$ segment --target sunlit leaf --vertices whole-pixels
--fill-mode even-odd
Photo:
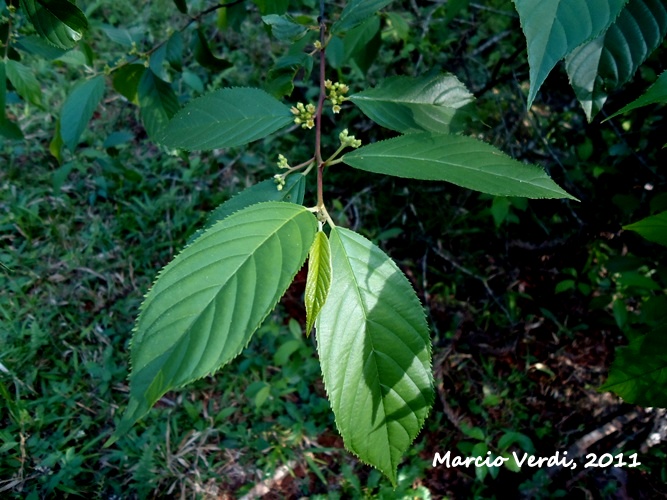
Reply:
[[[89,80],[85,80],[77,83],[66,99],[61,109],[60,118],[60,131],[62,139],[64,143],[70,151],[74,151],[79,141],[81,135],[88,125],[104,94],[105,88],[105,83],[104,76],[100,75]]]
[[[381,126],[404,133],[427,131],[438,133],[449,133],[451,128],[457,129],[461,125],[462,108],[474,100],[473,96],[453,74],[416,77],[392,77],[384,79],[377,87],[351,95],[350,99],[370,118]]]
[[[305,290],[305,302],[307,318],[306,335],[309,335],[322,308],[326,300],[331,283],[332,270],[330,246],[329,241],[324,232],[319,231],[316,236],[309,253],[308,266],[308,272]]]
[[[177,113],[166,128],[159,136],[157,140],[169,147],[190,150],[206,150],[243,145],[266,136],[293,122],[293,116],[288,107],[262,90],[250,88],[226,88],[206,95],[193,100]]]
[[[661,0],[630,0],[615,21],[603,35],[576,48],[566,59],[566,69],[572,86],[586,114],[589,121],[600,111],[609,93],[618,88],[630,80],[638,68],[661,43],[667,33],[667,5]]]
[[[67,0],[21,0],[21,6],[37,32],[49,42],[58,47],[65,49],[74,47],[88,27],[88,22],[83,12],[73,3]]]
[[[325,385],[338,427],[347,449],[356,454],[361,460],[378,468],[396,485],[397,468],[403,454],[410,446],[422,427],[433,401],[433,381],[431,371],[431,343],[423,309],[410,283],[390,258],[368,240],[349,230],[337,227],[330,234],[332,269],[331,285],[327,299],[316,322],[317,344]]]
[[[530,87],[528,97],[528,106],[530,107],[540,87],[556,63],[581,44],[603,33],[614,21],[628,0],[513,0],[520,17],[521,25],[527,42],[530,71]]]
[[[636,232],[649,241],[667,246],[667,211],[665,211],[648,217],[636,222],[623,227],[626,230],[631,230]]]
[[[238,355],[247,344],[251,336],[276,304],[305,260],[317,230],[317,220],[306,208],[290,203],[269,202],[253,205],[224,219],[210,228],[193,243],[182,251],[162,270],[141,307],[131,346],[130,402],[115,435],[122,435],[137,419],[141,418],[165,392],[212,373]]]
[[[365,146],[344,155],[343,160],[346,164],[362,170],[405,178],[445,181],[467,188],[495,195],[534,198],[574,198],[552,181],[542,168],[534,165],[518,162],[494,147],[471,137],[417,133],[403,136]]]

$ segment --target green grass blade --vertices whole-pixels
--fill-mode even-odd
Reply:
[[[421,429],[433,402],[433,382],[431,370],[431,343],[423,309],[408,280],[388,256],[366,239],[350,230],[335,227],[330,236],[333,277],[328,297],[316,323],[317,344],[325,385],[338,427],[347,449],[380,470],[396,485],[398,463]]]

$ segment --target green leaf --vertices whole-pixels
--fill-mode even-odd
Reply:
[[[201,27],[197,31],[197,35],[194,40],[195,45],[194,48],[195,60],[203,67],[213,71],[220,72],[232,66],[230,62],[221,58],[216,57],[211,50],[203,30]]]
[[[81,135],[86,128],[102,98],[104,94],[105,86],[105,80],[103,74],[88,80],[77,83],[62,105],[60,116],[60,131],[62,140],[69,150],[73,152],[77,146]]]
[[[209,214],[203,227],[198,231],[189,239],[188,244],[190,243],[207,229],[232,214],[254,204],[270,201],[278,201],[294,203],[299,205],[303,203],[305,193],[306,177],[299,173],[288,176],[285,180],[282,190],[278,190],[276,184],[272,178],[253,185],[234,196],[220,205]]]
[[[317,344],[325,385],[338,427],[347,449],[380,470],[396,485],[398,465],[404,452],[408,449],[422,427],[433,402],[433,380],[431,370],[431,343],[423,309],[410,283],[390,258],[368,240],[347,229],[334,227],[330,234],[333,276],[328,297],[316,322]]]
[[[344,60],[353,62],[363,74],[365,74],[377,56],[381,44],[380,21],[379,17],[375,16],[367,21],[346,33],[343,43],[344,51]]]
[[[162,270],[141,307],[131,346],[130,402],[114,435],[122,435],[166,392],[213,373],[240,353],[258,327],[276,304],[305,260],[317,230],[317,220],[306,208],[290,203],[268,202],[251,206],[220,221],[182,251]]]
[[[556,63],[581,44],[601,34],[611,25],[628,0],[514,0],[515,6],[519,14],[522,28],[527,41],[528,59],[530,70],[530,88],[528,96],[528,107],[530,107],[540,87]]]
[[[0,59],[0,136],[13,140],[19,140],[23,138],[23,133],[19,127],[8,119],[5,112],[6,100],[6,68],[4,60]]]
[[[292,123],[293,117],[288,107],[262,90],[250,88],[229,88],[219,90],[193,100],[177,113],[157,139],[168,147],[189,150],[209,150],[243,145],[262,138]]]
[[[318,231],[309,253],[308,266],[308,272],[305,290],[305,302],[307,317],[306,335],[309,335],[322,308],[327,298],[331,284],[332,270],[330,245],[327,237],[323,231]]]
[[[183,38],[180,32],[176,31],[171,36],[166,44],[165,53],[165,57],[170,66],[177,71],[182,71],[183,45]]]
[[[423,133],[402,136],[365,146],[344,155],[343,160],[346,164],[365,171],[415,179],[446,181],[467,188],[499,196],[515,196],[531,198],[575,198],[564,191],[550,179],[543,169],[535,165],[521,163],[509,157],[493,146],[469,137]]]
[[[589,121],[600,111],[609,94],[630,80],[639,67],[660,44],[667,33],[667,5],[661,0],[631,0],[603,35],[576,48],[566,59],[566,69],[572,86],[584,110]]]
[[[622,114],[641,107],[653,104],[667,103],[667,71],[664,71],[659,77],[647,90],[644,94],[603,121],[606,121],[620,114]]]
[[[86,16],[72,3],[67,0],[21,0],[21,5],[28,18],[40,35],[57,47],[67,49],[74,47],[82,37],[84,32],[88,27]]]
[[[331,32],[335,34],[344,31],[349,30],[360,24],[370,17],[374,15],[381,9],[389,4],[393,0],[350,0],[346,5],[341,14],[339,19],[332,25]]]
[[[44,39],[36,35],[31,35],[19,38],[15,45],[18,48],[32,54],[37,55],[45,59],[50,60],[56,59],[63,56],[67,51],[64,49],[58,48],[45,41]]]
[[[258,7],[260,11],[261,15],[276,14],[280,15],[284,14],[287,10],[289,6],[289,0],[252,0]]]
[[[636,232],[646,239],[652,242],[667,246],[667,211],[665,211],[641,220],[623,227],[626,230],[631,230]]]
[[[623,398],[625,402],[644,406],[667,407],[667,330],[663,327],[634,339],[628,346],[617,348],[607,381],[601,386],[600,390],[613,392]]]
[[[161,134],[173,116],[177,113],[179,106],[178,99],[173,90],[170,84],[159,78],[155,74],[149,67],[143,74],[139,83],[137,93],[139,103],[141,110],[141,115],[144,126],[149,136],[154,139]]]
[[[187,14],[188,9],[186,0],[174,0],[174,3],[177,8],[181,13],[186,14]]]
[[[139,103],[138,94],[139,84],[147,69],[143,64],[130,64],[120,68],[113,73],[112,85],[115,90],[131,102],[138,105]]]
[[[6,69],[7,77],[15,88],[17,92],[23,99],[41,107],[42,103],[42,91],[38,81],[34,74],[33,70],[22,64],[9,58],[6,62]]]
[[[295,22],[291,16],[287,15],[283,15],[269,14],[271,15],[262,16],[262,21],[267,25],[271,27],[272,34],[279,40],[286,41],[295,41],[300,39],[307,33],[308,29],[304,26]]]
[[[351,95],[350,99],[370,118],[381,126],[403,133],[426,131],[438,133],[448,133],[459,128],[461,124],[461,108],[473,101],[474,97],[453,74],[413,77],[392,77],[385,79],[375,88]]]

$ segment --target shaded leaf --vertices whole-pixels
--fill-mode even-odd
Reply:
[[[13,139],[18,140],[24,138],[21,129],[7,118],[5,109],[6,103],[6,68],[4,60],[0,59],[0,135],[8,139]]]
[[[65,54],[66,50],[54,46],[46,41],[42,38],[36,35],[31,35],[22,37],[15,43],[16,47],[27,52],[41,57],[48,60],[57,59]]]
[[[187,14],[188,9],[186,0],[174,0],[174,3],[177,8],[181,13],[186,14]]]
[[[305,303],[307,318],[306,335],[309,335],[322,308],[327,298],[331,283],[332,273],[331,254],[329,241],[325,233],[320,230],[317,234],[309,252],[308,265],[308,271],[305,289]]]
[[[183,38],[180,32],[177,31],[172,34],[167,43],[165,49],[165,57],[170,66],[177,71],[182,71],[183,45]]]
[[[173,90],[170,84],[157,77],[150,68],[147,68],[140,79],[137,91],[137,95],[141,111],[141,115],[144,126],[149,136],[154,139],[162,132],[169,122],[179,109],[178,99]]]
[[[366,73],[371,65],[376,59],[381,43],[380,22],[379,17],[375,16],[366,22],[347,32],[343,40],[344,54],[344,61],[350,61],[354,63],[362,73]]]
[[[252,0],[258,7],[262,16],[272,14],[276,14],[280,15],[284,14],[287,10],[289,6],[289,0]]]
[[[653,104],[667,103],[667,71],[664,71],[659,77],[647,90],[644,94],[603,121],[605,121],[616,116],[641,107]]]
[[[474,97],[454,75],[445,74],[414,78],[406,77],[391,77],[384,80],[376,87],[350,96],[350,100],[356,104],[366,115],[381,126],[403,133],[426,131],[441,133],[449,133],[451,128],[458,129],[462,121],[461,108],[473,101]]]
[[[272,34],[279,40],[288,41],[295,41],[303,37],[308,31],[307,27],[301,25],[295,22],[291,16],[271,14],[262,17],[262,21],[266,24],[271,27]]]
[[[636,222],[623,227],[626,230],[631,230],[636,232],[646,239],[652,242],[667,246],[667,211],[665,211],[648,217]]]
[[[9,58],[6,62],[6,69],[7,77],[21,97],[26,100],[41,107],[42,103],[42,91],[39,83],[32,70],[26,66]]]
[[[202,28],[197,29],[197,35],[194,39],[194,49],[195,59],[201,66],[214,71],[222,71],[232,66],[230,62],[221,58],[216,57],[211,50],[209,46],[204,32]]]
[[[126,98],[131,102],[135,104],[139,104],[138,95],[139,84],[147,68],[142,64],[130,64],[120,68],[113,73],[112,85],[115,90]]]
[[[332,25],[331,32],[337,33],[351,29],[365,21],[370,17],[376,14],[381,9],[389,4],[393,0],[350,0],[346,5],[337,21]]]
[[[193,100],[177,113],[157,139],[168,147],[189,150],[206,150],[238,146],[260,139],[292,123],[293,117],[288,107],[262,90],[250,88],[229,88],[219,90]]]
[[[141,307],[131,346],[130,402],[116,431],[116,437],[127,431],[167,391],[213,373],[240,353],[258,327],[276,304],[305,260],[317,230],[317,220],[306,208],[290,203],[269,202],[254,205],[230,216],[214,225],[192,244],[179,253],[159,274]]]
[[[82,37],[84,32],[88,27],[88,22],[83,12],[72,3],[67,0],[21,0],[21,5],[28,18],[35,28],[37,32],[49,42],[58,47],[65,49],[72,48]]]
[[[522,29],[527,40],[528,58],[530,69],[530,87],[527,101],[530,108],[540,87],[556,63],[581,44],[603,33],[614,21],[628,0],[513,0],[520,17]]]
[[[534,198],[573,198],[552,181],[542,168],[535,165],[525,164],[512,159],[493,146],[469,137],[448,135],[438,135],[427,133],[417,133],[403,136],[362,147],[343,156],[343,160],[346,164],[362,170],[405,178],[445,181],[467,188],[495,195]]]
[[[628,403],[646,406],[667,407],[667,334],[667,330],[664,326],[632,340],[628,346],[617,348],[607,381],[601,386],[600,390],[614,392]]]
[[[608,94],[630,80],[638,68],[659,45],[667,33],[667,5],[661,0],[630,0],[616,20],[603,35],[576,48],[566,59],[566,69],[572,86],[584,110],[589,121],[599,112],[607,98]]]
[[[409,282],[389,257],[368,240],[350,230],[334,227],[330,235],[333,276],[328,296],[316,323],[317,344],[325,385],[338,427],[347,449],[384,473],[396,485],[397,468],[403,454],[409,447],[421,429],[433,402],[433,381],[431,371],[431,343],[423,309]]]
[[[60,132],[63,142],[70,151],[74,151],[79,141],[80,136],[87,127],[92,117],[104,94],[105,86],[104,76],[100,75],[91,79],[77,83],[66,99],[62,106],[59,120],[60,124]]]

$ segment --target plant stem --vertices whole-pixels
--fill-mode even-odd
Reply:
[[[325,71],[326,67],[325,60],[325,37],[326,27],[324,19],[324,0],[320,0],[320,13],[319,20],[321,49],[320,47],[320,90],[316,114],[316,128],[315,151],[315,156],[317,164],[317,208],[324,208],[323,191],[323,178],[324,164],[321,153],[321,137],[322,111],[326,93],[325,82]]]

